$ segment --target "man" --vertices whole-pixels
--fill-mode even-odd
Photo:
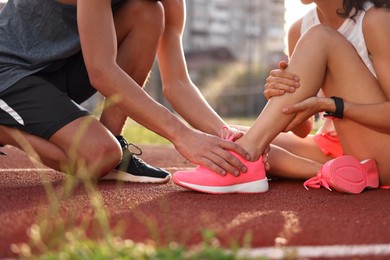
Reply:
[[[167,182],[170,178],[169,173],[146,164],[134,156],[128,149],[128,144],[120,134],[128,116],[144,126],[171,141],[179,152],[189,160],[221,174],[245,172],[245,165],[225,150],[231,150],[250,160],[248,153],[236,144],[217,137],[225,122],[210,108],[188,76],[181,41],[185,18],[185,0],[156,1],[148,0],[63,0],[57,1],[35,0],[9,0],[0,15],[0,133],[0,143],[16,146],[31,154],[36,153],[44,163],[54,169],[75,174],[81,177],[153,182]],[[199,131],[189,127],[168,110],[153,100],[141,88],[151,68],[157,52],[165,96],[179,114],[191,125]],[[99,122],[78,104],[89,98],[96,90],[106,97],[106,106]],[[122,169],[121,174],[113,172],[113,168]],[[88,176],[82,176],[86,168]]]

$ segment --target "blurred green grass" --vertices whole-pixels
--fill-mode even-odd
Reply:
[[[129,119],[126,123],[124,129],[123,134],[130,143],[139,144],[171,144],[168,140],[158,135],[146,128],[142,126],[134,121]],[[243,125],[250,126],[254,122],[255,118],[223,118],[227,123],[233,125]]]

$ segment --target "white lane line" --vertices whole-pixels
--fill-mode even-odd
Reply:
[[[47,168],[7,168],[3,169],[0,169],[0,172],[27,172],[25,171],[29,172],[33,171],[38,172],[44,172],[55,171],[55,170]],[[165,170],[170,171],[176,171],[189,170],[193,169],[193,167],[163,167]]]
[[[341,257],[364,256],[390,256],[390,244],[375,244],[373,245],[346,245],[324,246],[319,246],[275,247],[269,247],[249,249],[243,249],[239,250],[238,256],[243,257],[254,258],[267,257],[271,259],[285,259],[292,256],[299,259],[302,258],[330,258]]]
[[[32,172],[30,171],[39,172],[47,172],[54,171],[56,170],[45,168],[8,168],[4,169],[0,169],[0,172]]]
[[[326,258],[339,257],[364,256],[390,256],[390,244],[375,244],[373,245],[351,245],[319,246],[303,246],[269,247],[249,249],[243,249],[239,250],[238,256],[252,258],[267,257],[271,259],[284,259],[290,256],[311,258],[328,257]],[[9,169],[0,169],[0,172],[16,172],[27,171],[44,172],[55,171],[47,168],[11,168]],[[185,170],[192,169],[185,167],[172,167],[164,169],[177,171],[178,170]]]

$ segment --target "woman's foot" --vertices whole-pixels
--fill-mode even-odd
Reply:
[[[229,152],[241,161],[247,168],[247,173],[240,173],[239,177],[228,173],[225,177],[209,170],[203,166],[199,166],[193,170],[187,171],[179,171],[173,174],[173,179],[174,183],[180,186],[196,191],[214,194],[241,193],[262,193],[268,191],[268,181],[265,174],[264,164],[261,156],[256,162],[251,162],[244,159],[235,153],[233,152]]]
[[[304,187],[320,188],[322,185],[328,189],[332,188],[338,191],[353,194],[358,194],[367,188],[378,188],[379,184],[379,176],[377,166],[375,160],[370,159],[360,162],[355,158],[348,155],[344,155],[327,162],[323,165],[321,169],[315,177],[311,178],[304,183]]]

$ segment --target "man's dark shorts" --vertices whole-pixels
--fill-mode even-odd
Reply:
[[[40,72],[24,78],[6,90],[0,93],[0,125],[16,128],[28,133],[48,139],[55,133],[69,123],[78,118],[89,115],[88,111],[79,105],[93,95],[97,91],[91,86],[81,53],[79,53],[64,61],[60,61]]]

